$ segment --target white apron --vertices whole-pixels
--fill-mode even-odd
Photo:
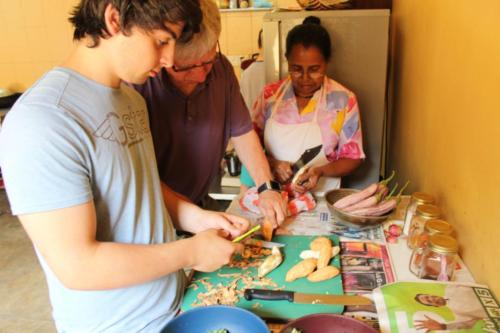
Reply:
[[[310,122],[295,124],[282,124],[274,119],[277,107],[280,103],[283,95],[285,95],[286,89],[283,89],[277,99],[270,116],[266,123],[264,133],[264,144],[266,149],[275,159],[283,161],[287,161],[293,164],[298,161],[304,151],[324,143],[323,142],[320,128],[317,122],[318,107],[314,111],[314,116]],[[317,186],[311,191],[318,196],[323,196],[327,191],[340,187],[340,178],[322,176],[319,180]],[[325,144],[322,149],[313,160],[306,164],[308,166],[320,166],[329,163],[324,150]],[[322,89],[316,93],[324,93]]]

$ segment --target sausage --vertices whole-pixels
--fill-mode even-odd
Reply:
[[[369,197],[375,194],[378,188],[378,183],[374,183],[369,186],[361,191],[347,196],[335,202],[334,207],[340,209],[342,209],[346,207],[356,203]]]
[[[372,184],[366,188],[361,191],[347,196],[335,202],[334,207],[338,209],[343,209],[347,207],[358,203],[376,194],[381,193],[377,201],[378,202],[387,195],[387,184],[392,180],[395,175],[394,169],[389,177],[377,183]],[[368,207],[372,205],[374,199],[370,199],[372,200],[367,203],[363,204],[363,207]]]
[[[374,206],[380,202],[387,195],[388,191],[388,190],[387,186],[383,184],[379,184],[378,187],[377,193],[359,202],[349,206],[348,206],[342,210],[346,212],[351,212],[360,209],[369,207]]]
[[[393,199],[386,200],[382,202],[375,206],[370,207],[357,210],[349,213],[353,215],[370,216],[378,216],[383,215],[396,208],[398,201],[396,198],[391,198]]]

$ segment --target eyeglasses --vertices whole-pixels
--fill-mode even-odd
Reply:
[[[292,78],[294,79],[298,79],[302,77],[307,73],[308,76],[312,79],[318,79],[322,78],[325,74],[325,73],[319,71],[313,70],[305,72],[301,70],[295,69],[289,69],[289,73]]]
[[[221,55],[220,49],[219,42],[217,42],[217,51],[213,59],[199,64],[195,64],[181,67],[176,66],[172,66],[173,71],[178,72],[185,72],[200,67],[207,67],[212,65],[217,62],[220,58],[220,53]]]

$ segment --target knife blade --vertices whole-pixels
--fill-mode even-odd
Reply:
[[[304,151],[304,153],[300,156],[299,160],[295,162],[292,166],[292,171],[295,173],[300,169],[303,167],[318,155],[322,148],[322,144],[319,145],[308,149]]]
[[[342,295],[314,294],[294,292],[295,291],[279,290],[268,290],[251,288],[253,289],[245,289],[244,294],[245,299],[249,301],[255,299],[274,301],[275,300],[286,300],[293,303],[312,304],[324,304],[347,305],[368,305],[373,304],[371,300],[362,296]]]

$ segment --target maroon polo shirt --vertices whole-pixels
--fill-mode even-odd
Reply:
[[[218,172],[229,138],[243,135],[253,129],[248,110],[241,95],[239,85],[232,66],[226,57],[222,56],[213,66],[204,83],[198,85],[190,96],[186,96],[172,84],[165,69],[154,78],[149,78],[145,84],[133,86],[145,99],[148,107],[150,124],[158,167],[161,180],[174,190],[190,198],[193,202],[198,203],[208,192],[211,182]]]

